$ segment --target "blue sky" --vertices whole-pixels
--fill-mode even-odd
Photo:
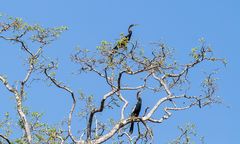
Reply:
[[[70,83],[74,90],[81,89],[86,93],[91,94],[102,95],[104,90],[93,91],[92,87],[98,87],[98,82],[92,83],[96,79],[90,78],[86,79],[85,75],[72,76],[71,73],[78,69],[75,65],[71,64],[69,57],[73,53],[76,46],[93,50],[103,40],[114,42],[119,36],[120,32],[125,32],[129,24],[136,23],[140,25],[134,29],[133,39],[140,41],[143,46],[148,46],[150,42],[155,42],[161,40],[165,42],[176,50],[176,55],[183,56],[187,54],[194,46],[198,45],[198,39],[204,37],[208,43],[213,47],[215,55],[227,59],[228,63],[226,68],[219,66],[221,68],[218,74],[218,93],[224,102],[222,105],[215,105],[201,110],[197,109],[176,113],[167,121],[159,126],[157,131],[155,143],[165,143],[173,138],[178,132],[176,128],[178,125],[182,125],[188,122],[194,122],[197,126],[199,134],[205,137],[206,143],[213,144],[217,144],[235,143],[239,142],[238,134],[240,127],[239,123],[240,119],[239,114],[240,106],[238,103],[240,99],[236,91],[239,87],[239,83],[240,79],[238,75],[240,71],[238,67],[240,50],[239,48],[240,19],[239,15],[240,11],[240,2],[236,0],[203,0],[199,1],[185,0],[181,1],[177,0],[153,0],[149,1],[139,0],[129,0],[115,1],[111,0],[93,1],[92,0],[84,1],[75,0],[69,1],[50,0],[34,1],[28,0],[20,1],[14,0],[8,1],[0,0],[0,12],[16,17],[21,17],[25,21],[32,24],[37,23],[45,27],[54,27],[64,25],[68,26],[69,30],[62,35],[59,39],[49,46],[47,51],[49,56],[59,59],[59,79]],[[54,123],[66,116],[71,102],[62,92],[48,87],[43,83],[39,82],[34,84],[29,92],[28,105],[31,106],[33,111],[38,111],[45,112],[45,120]],[[21,53],[19,49],[11,50],[5,48],[3,44],[0,44],[0,73],[7,73],[13,79],[23,76],[15,72],[21,69],[22,62],[16,63],[16,58],[21,60]],[[0,116],[5,111],[13,111],[12,105],[14,102],[10,94],[3,90],[2,84],[1,86],[0,103]],[[54,107],[50,104],[55,101]],[[177,58],[185,60],[182,56]],[[75,119],[74,125],[78,126]]]

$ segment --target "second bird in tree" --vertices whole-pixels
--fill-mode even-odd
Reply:
[[[141,91],[137,92],[137,102],[135,106],[132,111],[131,116],[132,117],[138,117],[141,110],[142,102],[142,100],[140,96],[140,92]],[[131,125],[129,130],[129,134],[132,134],[133,132],[134,126],[134,122],[131,122]]]

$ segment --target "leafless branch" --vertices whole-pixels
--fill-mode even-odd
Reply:
[[[97,109],[94,108],[90,113],[90,114],[87,126],[87,139],[90,140],[91,138],[91,128],[94,115],[95,114],[99,112],[102,112],[103,111],[105,102],[107,98],[113,95],[116,91],[117,90],[113,90],[104,95],[103,99],[101,101],[100,107]]]
[[[10,140],[5,136],[1,134],[0,133],[0,137],[4,139],[8,144],[11,144]]]
[[[2,76],[0,76],[0,79],[7,89],[9,91],[15,95],[17,103],[17,110],[21,120],[23,122],[24,128],[25,133],[27,137],[28,143],[31,143],[32,139],[30,129],[30,127],[25,114],[24,114],[22,106],[22,98],[21,96],[16,89],[11,86],[10,85],[7,80],[7,79]]]
[[[68,122],[68,133],[70,137],[73,141],[73,142],[77,142],[77,141],[73,136],[72,131],[71,133],[71,128],[72,116],[76,105],[76,101],[74,93],[71,89],[66,86],[63,85],[54,78],[49,75],[47,71],[49,70],[46,67],[44,70],[45,75],[51,80],[51,81],[55,86],[67,92],[71,95],[72,101],[73,101],[71,109],[69,113]]]

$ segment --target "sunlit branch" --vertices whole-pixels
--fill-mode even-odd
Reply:
[[[46,67],[44,70],[45,75],[49,78],[54,85],[61,89],[62,89],[70,94],[73,102],[72,105],[71,109],[69,113],[68,122],[68,133],[71,138],[74,142],[78,142],[77,141],[73,136],[72,131],[71,133],[71,128],[72,116],[75,109],[76,103],[76,101],[74,93],[71,89],[66,86],[65,86],[60,83],[54,78],[49,75],[47,71],[49,70]]]
[[[0,76],[0,79],[7,89],[9,91],[15,95],[17,104],[17,110],[21,120],[22,120],[24,126],[24,130],[27,137],[28,143],[31,143],[32,139],[31,133],[30,131],[30,127],[25,114],[23,111],[22,104],[22,100],[21,96],[16,89],[11,86],[10,85],[6,79],[7,78],[5,78],[2,76]]]

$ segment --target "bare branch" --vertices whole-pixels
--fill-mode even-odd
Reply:
[[[0,79],[7,89],[9,91],[15,95],[17,104],[17,110],[21,120],[23,122],[24,126],[24,130],[27,137],[28,143],[31,143],[32,139],[30,129],[30,127],[25,114],[24,114],[22,106],[22,98],[21,96],[16,89],[9,85],[8,81],[4,77],[0,75]]]
[[[4,139],[8,144],[11,144],[10,140],[5,136],[1,134],[0,133],[0,137]]]
[[[122,93],[117,93],[117,94],[120,99],[120,100],[124,102],[124,104],[121,110],[121,120],[125,119],[124,118],[124,112],[128,104],[128,101],[120,94]]]
[[[95,114],[99,112],[102,112],[104,108],[104,104],[106,99],[111,96],[117,91],[115,90],[113,90],[104,95],[103,99],[101,101],[100,107],[97,109],[94,108],[91,112],[89,118],[87,126],[87,139],[90,140],[91,138],[91,128],[94,115]]]
[[[59,88],[62,89],[70,94],[73,102],[72,105],[71,109],[69,113],[68,122],[68,133],[71,139],[75,142],[77,142],[77,141],[73,136],[71,130],[72,115],[74,111],[76,105],[76,101],[74,93],[71,89],[66,86],[65,86],[60,83],[54,78],[49,75],[47,71],[49,70],[46,67],[44,70],[45,75],[49,78],[54,85]]]

